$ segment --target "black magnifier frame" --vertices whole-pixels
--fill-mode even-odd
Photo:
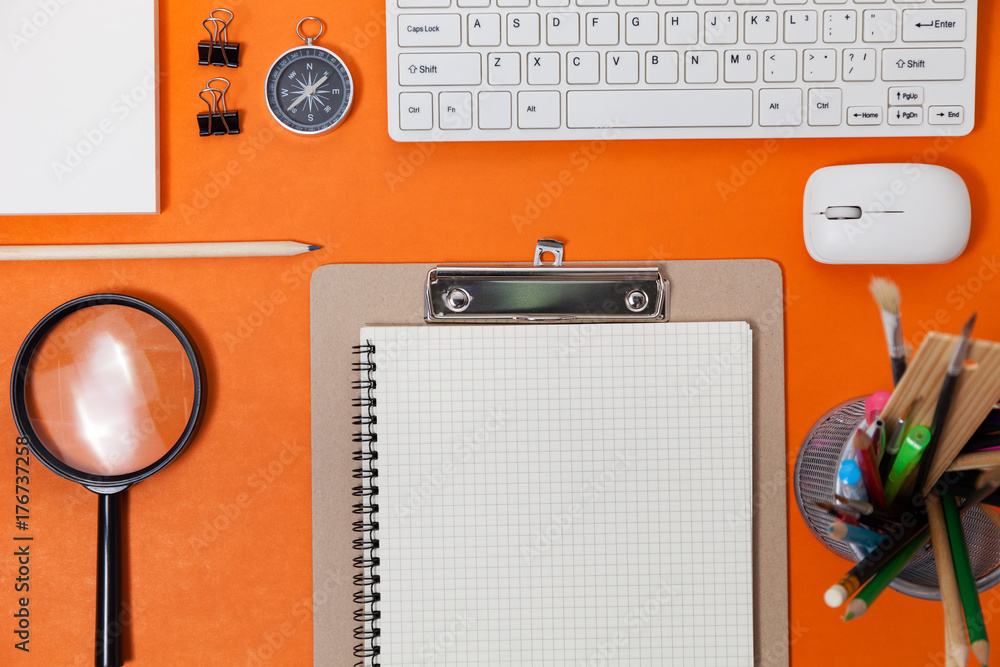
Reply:
[[[121,491],[166,467],[185,449],[197,431],[204,413],[204,365],[188,334],[170,317],[149,303],[121,294],[104,293],[80,297],[55,308],[33,327],[18,351],[13,365],[10,388],[11,407],[16,426],[34,456],[53,472],[61,477],[79,483],[99,495],[98,558],[98,588],[95,661],[96,667],[120,667],[123,663],[121,648],[121,558],[120,551]],[[185,351],[192,370],[194,389],[190,417],[176,443],[157,461],[133,473],[102,476],[76,470],[51,453],[34,430],[27,410],[26,382],[32,360],[40,345],[50,331],[68,315],[87,308],[106,305],[130,307],[155,318],[175,336]]]

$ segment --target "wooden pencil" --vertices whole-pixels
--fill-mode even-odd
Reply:
[[[1000,529],[1000,512],[993,508],[983,504],[980,504],[979,507],[982,512]]]
[[[928,532],[912,541],[903,549],[886,562],[847,606],[845,621],[849,621],[862,615],[873,605],[876,600],[902,571],[913,558],[924,546],[930,537]]]
[[[931,533],[931,541],[934,548],[934,554],[949,640],[946,645],[946,654],[958,664],[965,666],[968,661],[969,647],[966,641],[966,634],[962,603],[949,540],[949,536],[940,498],[934,493],[927,495],[927,507]]]
[[[0,261],[88,260],[111,259],[205,258],[240,257],[291,256],[320,249],[320,246],[308,245],[291,241],[249,241],[244,242],[192,243],[168,243],[79,245],[0,246]]]
[[[947,528],[957,582],[961,597],[972,653],[981,664],[988,665],[989,643],[975,579],[972,570],[958,507],[954,497],[949,494],[943,494],[940,499]]]
[[[990,451],[976,452],[957,456],[948,468],[949,471],[979,470],[996,467],[1000,467],[1000,450],[992,450]]]

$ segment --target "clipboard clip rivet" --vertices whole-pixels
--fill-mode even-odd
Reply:
[[[459,313],[467,309],[471,302],[471,297],[468,292],[460,288],[455,287],[448,290],[444,296],[444,300],[447,307],[453,312]]]
[[[641,312],[645,309],[649,302],[648,296],[642,289],[634,289],[626,294],[625,301],[626,308],[632,312]]]

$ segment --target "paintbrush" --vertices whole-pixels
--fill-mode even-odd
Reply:
[[[893,282],[885,278],[873,277],[870,286],[870,290],[880,309],[891,362],[893,381],[894,385],[898,385],[899,381],[906,369],[906,347],[903,340],[900,311],[901,295],[899,287]]]
[[[921,498],[925,497],[924,487],[936,453],[937,446],[940,441],[958,381],[963,371],[970,344],[970,339],[977,317],[975,312],[964,326],[949,363],[935,409],[931,426],[931,438],[924,450],[918,469],[914,491]]]

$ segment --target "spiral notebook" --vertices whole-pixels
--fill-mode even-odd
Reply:
[[[366,327],[361,330],[358,365],[363,449],[359,511],[368,527],[362,556],[367,647],[369,665],[676,665],[746,666],[754,663],[752,492],[752,332],[746,321],[643,324],[576,324],[524,326]]]

